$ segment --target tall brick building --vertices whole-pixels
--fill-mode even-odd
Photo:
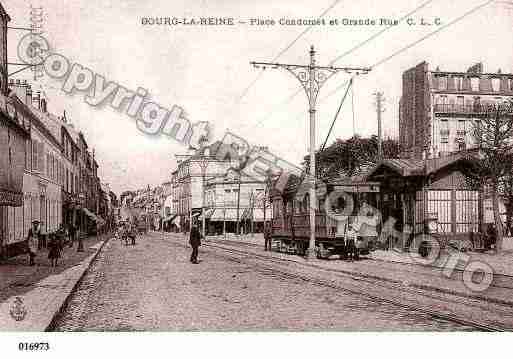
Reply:
[[[400,102],[399,121],[399,139],[403,157],[419,159],[426,155],[430,157],[441,157],[476,146],[473,136],[473,130],[485,113],[488,105],[505,102],[513,99],[513,74],[504,74],[499,70],[495,73],[483,73],[483,64],[479,63],[471,67],[465,72],[455,72],[435,70],[430,70],[428,63],[423,62],[404,72],[402,80],[403,89]]]

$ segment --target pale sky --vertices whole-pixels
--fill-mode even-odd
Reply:
[[[249,61],[271,61],[308,27],[302,26],[251,26],[243,23],[232,27],[170,26],[142,26],[141,17],[234,17],[236,21],[247,21],[251,18],[315,18],[332,5],[334,0],[301,1],[287,0],[238,1],[234,0],[204,1],[163,1],[53,0],[37,1],[7,0],[2,3],[12,19],[10,26],[30,26],[30,5],[44,5],[44,34],[56,52],[132,90],[142,87],[149,90],[152,100],[168,108],[177,105],[183,107],[191,121],[209,121],[214,127],[214,139],[220,138],[226,130],[240,134],[252,144],[269,146],[271,151],[289,161],[299,164],[308,150],[308,119],[306,97],[302,91],[290,101],[291,95],[298,90],[299,82],[285,70],[267,69],[262,75],[250,65]],[[367,136],[378,132],[373,94],[377,90],[385,93],[384,129],[387,135],[397,134],[398,102],[400,96],[402,72],[425,60],[433,68],[450,71],[464,71],[473,64],[482,60],[485,72],[513,72],[513,53],[510,48],[513,31],[513,3],[495,1],[376,67],[369,74],[356,78],[354,88],[354,104],[356,133]],[[108,107],[93,108],[84,102],[84,93],[68,95],[61,90],[62,82],[46,77],[38,80],[34,87],[42,87],[47,94],[49,111],[59,114],[65,109],[74,126],[83,131],[90,146],[95,148],[102,181],[109,183],[115,192],[160,184],[170,179],[170,173],[176,166],[174,155],[185,153],[187,148],[165,136],[148,136],[138,130],[133,119]],[[278,57],[278,62],[307,64],[310,44],[316,47],[318,64],[326,65],[380,30],[385,26],[314,26]],[[335,62],[333,66],[371,66],[439,28],[435,26],[409,26],[403,22]],[[359,18],[400,18],[427,1],[348,1],[340,0],[324,15],[323,19]],[[323,141],[344,92],[343,87],[326,100],[325,96],[349,80],[349,75],[340,72],[328,81],[319,94],[317,117],[317,147]],[[418,23],[422,17],[429,22],[439,16],[442,27],[486,0],[433,0],[412,16]],[[351,99],[348,95],[330,140],[353,136]],[[16,45],[23,32],[9,30],[9,61],[17,62]],[[30,72],[24,71],[18,78],[30,78]],[[243,91],[258,77],[242,99]]]

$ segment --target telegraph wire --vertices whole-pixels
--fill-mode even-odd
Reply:
[[[271,61],[272,62],[276,61],[287,51],[305,34],[314,26],[310,25],[303,30],[293,41],[278,53]],[[263,74],[263,70],[258,73],[258,74],[254,80],[244,89],[241,95],[238,99],[238,103],[245,97],[248,92],[260,78]],[[330,6],[321,13],[318,17],[321,18],[324,16],[342,0],[335,0]]]
[[[462,20],[466,17],[479,10],[496,0],[489,0],[473,8],[463,14],[464,15],[459,16],[448,23],[435,30],[415,41],[396,51],[390,55],[378,61],[371,66],[372,69],[381,65],[395,57],[403,52],[408,50],[423,41],[445,29],[450,26]],[[347,81],[341,85],[336,88],[331,92],[319,100],[322,102],[337,92],[344,87]]]
[[[338,56],[328,64],[332,65],[335,62],[350,54],[363,46],[381,35],[396,25],[388,25],[387,27],[368,38],[357,45]],[[289,103],[293,99],[301,92],[301,89],[298,89],[289,96],[288,98],[268,112],[268,114],[256,123],[253,128],[255,128],[259,126],[271,116],[277,109],[282,107]],[[410,16],[411,16],[435,0],[427,0],[419,6],[400,18],[399,22]],[[348,80],[337,87],[336,91],[346,86],[349,80]],[[259,77],[262,73],[263,69],[259,74]]]

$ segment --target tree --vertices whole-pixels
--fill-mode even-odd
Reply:
[[[378,162],[378,140],[376,135],[369,138],[364,138],[356,135],[346,140],[338,139],[323,150],[317,152],[316,161],[316,169],[318,178],[324,178],[342,176],[352,176],[358,174],[361,170]],[[392,139],[387,139],[382,142],[383,152],[385,158],[394,158],[398,157],[400,151],[400,147],[397,141]],[[309,156],[305,156],[304,161],[304,165],[309,169]]]
[[[496,252],[500,252],[502,248],[503,230],[503,226],[499,211],[499,195],[505,191],[511,191],[512,167],[511,162],[513,159],[513,122],[511,102],[508,104],[497,104],[486,109],[486,114],[481,120],[476,122],[473,131],[473,135],[480,151],[480,159],[475,166],[471,178],[483,188],[488,189],[491,195],[495,226],[497,230]]]

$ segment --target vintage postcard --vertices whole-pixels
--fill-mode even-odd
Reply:
[[[203,332],[266,332],[266,338],[292,332],[467,332],[512,331],[513,325],[513,1],[460,0],[269,1],[0,0],[0,332],[34,334],[31,339],[15,340],[15,352],[51,352],[56,344],[46,332]]]

